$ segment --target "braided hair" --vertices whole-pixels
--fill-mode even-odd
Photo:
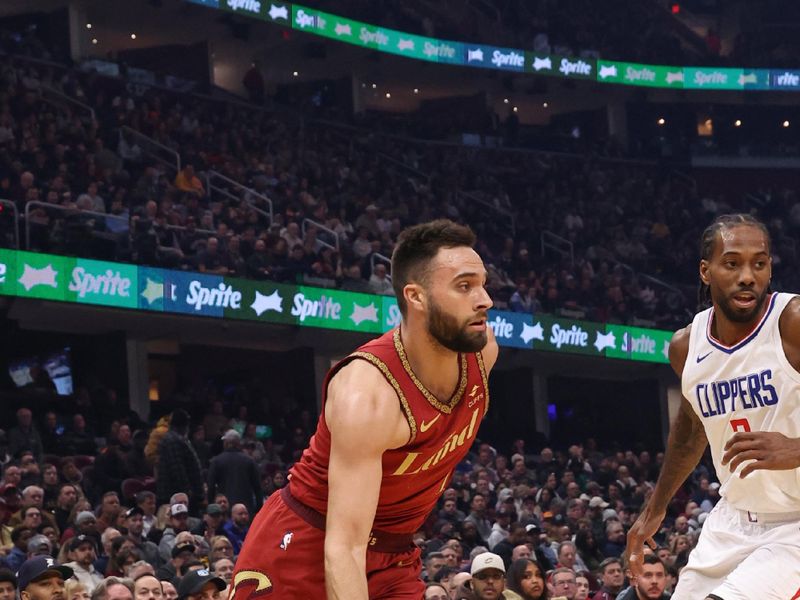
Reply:
[[[700,255],[702,260],[710,260],[715,248],[718,233],[740,226],[751,226],[760,229],[767,240],[768,248],[771,248],[771,240],[769,232],[765,224],[750,214],[742,213],[720,215],[704,230],[701,238]],[[698,311],[704,310],[712,305],[710,287],[700,280],[698,288]]]

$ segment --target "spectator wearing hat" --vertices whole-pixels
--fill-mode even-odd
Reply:
[[[4,568],[0,568],[0,600],[16,600],[17,582],[17,578],[11,570]]]
[[[617,596],[621,591],[623,587],[625,578],[621,559],[616,557],[610,557],[601,562],[598,571],[600,577],[601,587],[595,594],[594,600],[615,600]]]
[[[203,480],[199,460],[187,438],[190,422],[189,414],[181,409],[176,409],[172,414],[169,430],[158,444],[158,454],[159,458],[156,482],[156,492],[158,502],[167,503],[170,497],[177,492],[186,492],[192,506],[201,504],[203,500]]]
[[[232,504],[244,504],[250,513],[257,511],[263,502],[263,494],[257,467],[255,461],[242,451],[242,437],[235,429],[229,429],[222,436],[224,450],[221,454],[211,459],[208,475],[208,500],[210,504],[218,492],[224,493]]]
[[[478,554],[472,561],[470,570],[471,580],[472,600],[489,600],[519,598],[514,592],[504,593],[506,568],[501,557],[489,552]]]
[[[124,516],[124,527],[128,535],[138,546],[144,559],[148,562],[154,565],[160,564],[160,557],[157,545],[144,536],[144,512],[140,507],[136,506],[125,511]]]
[[[100,582],[92,594],[91,600],[133,600],[134,594],[134,585],[131,579],[113,576],[109,576]]]
[[[169,502],[170,507],[176,504],[184,504],[188,508],[190,508],[189,498],[187,494],[183,492],[179,492],[171,495]],[[203,521],[200,518],[192,516],[191,511],[187,519],[187,528],[190,530],[200,525]]]
[[[206,508],[202,522],[192,530],[192,533],[204,537],[210,543],[213,537],[225,534],[223,527],[226,521],[226,516],[221,506],[215,503],[210,503]]]
[[[4,566],[14,571],[18,570],[28,557],[27,552],[28,543],[35,533],[34,529],[20,525],[12,530],[11,535],[11,539],[13,546],[9,552],[3,560]]]
[[[250,514],[246,506],[241,504],[234,504],[231,510],[231,519],[223,525],[223,529],[226,536],[230,541],[233,546],[234,554],[238,556],[242,544],[250,526]]]
[[[27,548],[28,552],[28,558],[32,558],[38,556],[53,556],[53,547],[51,542],[46,535],[36,534],[29,539]]]
[[[182,542],[175,545],[171,551],[170,558],[156,570],[156,576],[159,580],[166,581],[172,581],[178,578],[179,571],[187,562],[195,560],[195,554],[196,546],[190,542]]]
[[[26,560],[20,567],[17,575],[20,600],[50,600],[55,597],[64,595],[64,582],[73,576],[73,570],[67,565],[57,565],[53,558],[41,556]]]
[[[89,593],[92,594],[97,586],[103,581],[103,576],[97,570],[93,564],[97,557],[96,544],[95,539],[87,535],[81,534],[72,538],[68,544],[68,555],[69,561],[64,565],[71,568],[74,573],[74,577],[84,585]]]
[[[500,542],[508,538],[509,534],[509,527],[515,516],[510,508],[502,506],[495,514],[495,521],[492,527],[491,532],[487,540],[488,547],[491,551]]]
[[[158,546],[160,556],[163,561],[169,561],[172,555],[172,551],[176,543],[176,536],[181,532],[189,530],[188,523],[188,509],[186,505],[181,503],[177,503],[172,505],[169,510],[169,526],[165,529]]]
[[[221,578],[211,573],[206,569],[201,569],[188,572],[181,580],[177,588],[178,596],[179,600],[219,600],[221,592],[227,587],[226,582]]]

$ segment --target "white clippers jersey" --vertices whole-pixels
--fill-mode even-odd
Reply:
[[[682,377],[682,391],[704,425],[716,470],[721,483],[720,494],[736,508],[753,512],[772,513],[800,511],[800,470],[757,470],[741,480],[738,472],[751,461],[746,461],[733,473],[721,463],[725,444],[735,431],[762,431],[779,432],[791,438],[800,438],[800,374],[789,363],[784,353],[779,328],[779,320],[782,312],[794,295],[785,293],[774,293],[766,300],[768,309],[751,334],[734,346],[725,346],[711,335],[713,307],[695,315],[690,334],[689,351]]]

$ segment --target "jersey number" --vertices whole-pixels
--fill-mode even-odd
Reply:
[[[739,419],[731,420],[730,424],[732,427],[734,433],[742,431],[743,432],[751,432],[750,424],[746,418],[744,419]]]

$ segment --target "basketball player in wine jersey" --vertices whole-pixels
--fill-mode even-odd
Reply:
[[[412,536],[424,523],[474,439],[489,403],[488,374],[498,356],[498,347],[486,320],[492,302],[485,289],[486,269],[473,247],[475,237],[471,230],[445,219],[409,228],[400,235],[392,259],[392,280],[402,317],[401,326],[359,348],[330,370],[323,386],[323,408],[316,431],[300,460],[291,468],[288,486],[270,497],[256,517],[237,560],[229,599],[242,600],[270,594],[282,600],[365,600],[369,599],[418,600],[424,593],[418,549],[412,544]]]
[[[711,224],[703,234],[700,265],[701,293],[712,306],[696,315],[690,326],[675,333],[670,346],[670,362],[681,379],[683,399],[670,433],[665,461],[651,499],[629,532],[626,555],[633,577],[641,573],[644,542],[653,545],[652,536],[657,532],[665,516],[668,503],[709,445],[720,484],[721,499],[705,522],[698,543],[681,575],[671,600],[790,600],[800,598],[800,296],[770,292],[771,269],[770,238],[764,225],[749,215],[724,215]]]

